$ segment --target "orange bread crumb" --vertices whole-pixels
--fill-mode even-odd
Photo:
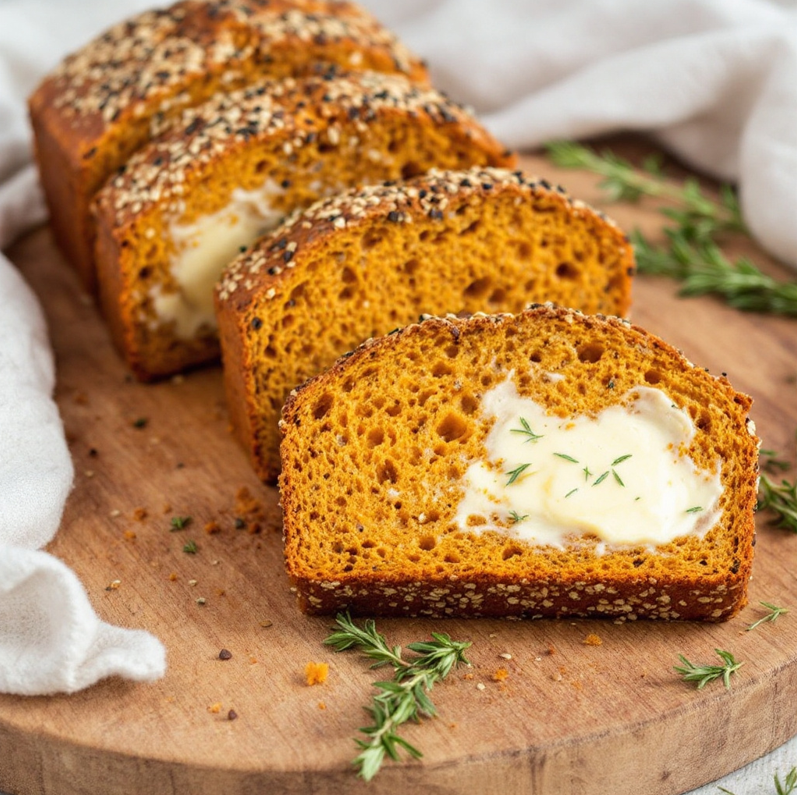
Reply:
[[[329,665],[324,662],[311,662],[306,663],[305,670],[306,685],[310,686],[322,684],[327,680],[329,669]]]
[[[509,672],[504,668],[499,668],[493,673],[492,678],[495,682],[502,682],[509,677]]]
[[[591,633],[584,638],[583,643],[584,645],[593,646],[598,646],[602,645],[602,639],[597,634]]]

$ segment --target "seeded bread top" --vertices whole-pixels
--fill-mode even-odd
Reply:
[[[113,179],[100,195],[104,204],[113,207],[119,216],[120,225],[151,205],[162,202],[171,203],[173,211],[179,212],[185,182],[225,152],[254,138],[264,141],[271,136],[279,138],[285,156],[322,135],[331,147],[337,144],[342,122],[361,130],[383,113],[427,118],[430,124],[460,126],[464,135],[493,155],[493,162],[512,162],[512,157],[479,124],[467,110],[432,88],[413,83],[401,75],[364,72],[339,75],[333,71],[321,76],[290,78],[217,96],[203,105],[185,110],[178,124],[131,158],[123,172]]]
[[[187,104],[188,97],[175,95],[204,74],[224,69],[224,81],[233,84],[251,60],[267,64],[275,46],[289,42],[318,49],[318,60],[323,60],[324,47],[340,46],[352,50],[351,67],[358,67],[364,48],[376,48],[391,67],[416,79],[425,79],[425,68],[396,38],[369,14],[353,3],[330,0],[185,0],[165,9],[148,11],[116,25],[62,62],[37,92],[78,129],[97,134],[105,125],[148,114],[152,105],[165,112],[174,104]]]
[[[554,197],[576,215],[591,216],[616,232],[616,243],[621,256],[628,264],[629,276],[633,276],[633,257],[628,239],[609,218],[580,201],[572,199],[561,186],[551,184],[544,179],[525,175],[520,171],[494,167],[475,167],[462,171],[444,171],[433,169],[425,174],[406,181],[355,188],[318,201],[306,210],[294,213],[271,235],[261,239],[251,250],[241,255],[226,269],[218,289],[219,298],[224,302],[238,291],[247,293],[258,290],[267,281],[278,278],[283,271],[293,267],[297,250],[336,229],[342,229],[365,218],[381,218],[390,223],[410,223],[416,218],[427,216],[432,219],[441,219],[454,202],[463,203],[474,197],[485,198],[503,191],[513,191],[520,200],[531,201],[540,196]]]

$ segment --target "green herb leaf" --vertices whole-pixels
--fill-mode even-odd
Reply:
[[[603,473],[596,479],[592,485],[596,486],[603,482],[608,476],[610,473],[609,469]]]
[[[780,616],[790,612],[787,608],[778,607],[768,602],[760,601],[759,604],[767,608],[770,612],[747,627],[747,631],[753,630],[760,625],[766,622],[773,622]]]
[[[509,480],[507,482],[506,486],[513,484],[518,478],[531,464],[529,463],[524,463],[515,468],[515,469],[505,473],[509,476]]]
[[[528,421],[524,418],[520,416],[520,421],[522,428],[518,429],[511,429],[510,432],[522,434],[526,436],[526,442],[532,441],[535,442],[544,436],[535,434],[530,427]]]
[[[625,487],[625,485],[616,470],[612,469],[612,473],[615,480],[620,486]]]
[[[193,540],[189,540],[183,547],[183,552],[190,554],[195,554],[199,551],[196,542]]]
[[[513,524],[519,523],[519,522],[523,521],[528,518],[528,514],[524,515],[520,515],[515,511],[513,510],[509,512],[509,516]]]
[[[632,454],[627,454],[619,457],[614,460],[611,465],[612,467],[616,466],[632,457]]]
[[[724,665],[694,665],[682,655],[678,655],[683,665],[675,666],[674,670],[680,674],[686,682],[695,682],[698,690],[703,688],[706,684],[721,677],[727,689],[730,689],[730,676],[738,670],[744,663],[736,661],[731,652],[715,649],[716,654],[722,659]]]
[[[788,530],[797,533],[797,481],[791,483],[784,478],[779,485],[772,481],[766,473],[760,471],[759,490],[757,510],[771,510],[775,516],[771,523],[776,527]]]
[[[686,510],[686,513],[690,513],[688,514],[700,512],[704,509],[700,506],[695,506]]]
[[[405,660],[399,646],[391,648],[372,620],[366,620],[362,629],[346,613],[336,616],[337,629],[323,641],[339,652],[355,648],[376,661],[372,666],[391,665],[394,671],[394,679],[373,683],[378,692],[366,710],[372,716],[372,725],[359,729],[367,738],[354,740],[361,751],[354,760],[359,775],[368,782],[375,776],[387,756],[396,761],[400,759],[400,748],[416,759],[422,756],[421,751],[398,735],[398,728],[409,720],[418,721],[423,717],[433,717],[437,712],[428,695],[435,684],[445,678],[452,669],[460,664],[469,664],[463,653],[471,643],[452,640],[447,634],[431,633],[432,640],[408,644],[408,649],[416,655],[413,659]]]
[[[171,525],[170,530],[172,532],[181,530],[185,528],[192,520],[192,516],[175,516],[171,518],[170,525]]]
[[[565,495],[565,499],[569,498],[571,495],[578,491],[578,488],[575,488],[573,489]]]
[[[568,455],[559,453],[553,453],[553,455],[573,463],[579,463],[579,461],[572,457]]]

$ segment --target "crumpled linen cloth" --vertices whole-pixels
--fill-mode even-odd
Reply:
[[[785,261],[797,266],[797,27],[796,7],[759,0],[671,0],[661,4],[626,0],[438,0],[362,0],[430,64],[435,82],[458,100],[474,105],[494,133],[515,148],[532,147],[552,138],[580,137],[621,129],[645,130],[701,170],[740,182],[745,217],[763,245]],[[56,532],[73,473],[52,397],[53,367],[37,303],[7,260],[0,259],[0,632],[0,692],[35,693],[76,690],[112,673],[146,681],[163,674],[164,652],[158,641],[146,633],[114,628],[98,620],[73,573],[40,549]],[[44,212],[32,164],[24,100],[40,78],[65,55],[117,20],[150,6],[153,0],[0,0],[0,247],[43,219]]]

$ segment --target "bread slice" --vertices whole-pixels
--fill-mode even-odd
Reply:
[[[364,614],[440,616],[597,616],[722,621],[744,607],[752,560],[757,477],[757,439],[748,417],[751,399],[734,391],[729,382],[689,363],[678,351],[642,329],[615,318],[588,316],[545,304],[514,315],[432,318],[367,343],[292,393],[283,411],[281,494],[287,568],[304,611],[321,614],[346,608]],[[694,434],[669,448],[633,439],[638,420],[649,430]],[[472,514],[490,488],[490,478],[508,500]],[[674,466],[691,484],[684,494],[670,475]],[[637,525],[628,516],[654,516],[661,509],[665,518]],[[512,452],[496,459],[496,438]],[[536,480],[541,498],[524,502]],[[594,445],[593,432],[603,434],[604,448]],[[713,490],[711,499],[694,495],[702,489]]]
[[[268,79],[302,75],[319,62],[335,64],[345,68],[403,74],[416,81],[427,82],[425,66],[373,17],[354,3],[322,0],[185,0],[168,8],[146,12],[118,24],[69,57],[37,88],[29,103],[41,180],[49,208],[54,237],[90,291],[94,291],[93,238],[89,208],[96,191],[143,145],[172,122],[185,107],[202,103],[218,92],[226,92]]]
[[[204,105],[185,112],[181,123],[131,158],[126,169],[99,193],[96,204],[97,236],[96,254],[102,307],[117,345],[138,377],[145,379],[161,377],[219,357],[212,289],[223,268],[268,228],[272,228],[290,211],[352,185],[400,178],[436,167],[461,168],[474,164],[505,165],[516,161],[468,112],[433,89],[412,83],[404,76],[362,72],[342,76],[333,74],[286,80],[217,97]]]
[[[623,234],[609,220],[544,182],[502,169],[474,169],[464,172],[437,172],[393,185],[371,187],[323,201],[258,243],[226,272],[217,297],[228,403],[236,432],[251,455],[256,470],[263,480],[274,480],[279,472],[279,412],[291,388],[330,366],[338,356],[363,341],[415,320],[420,313],[520,311],[531,301],[555,301],[590,313],[625,314],[629,308],[634,256]]]

